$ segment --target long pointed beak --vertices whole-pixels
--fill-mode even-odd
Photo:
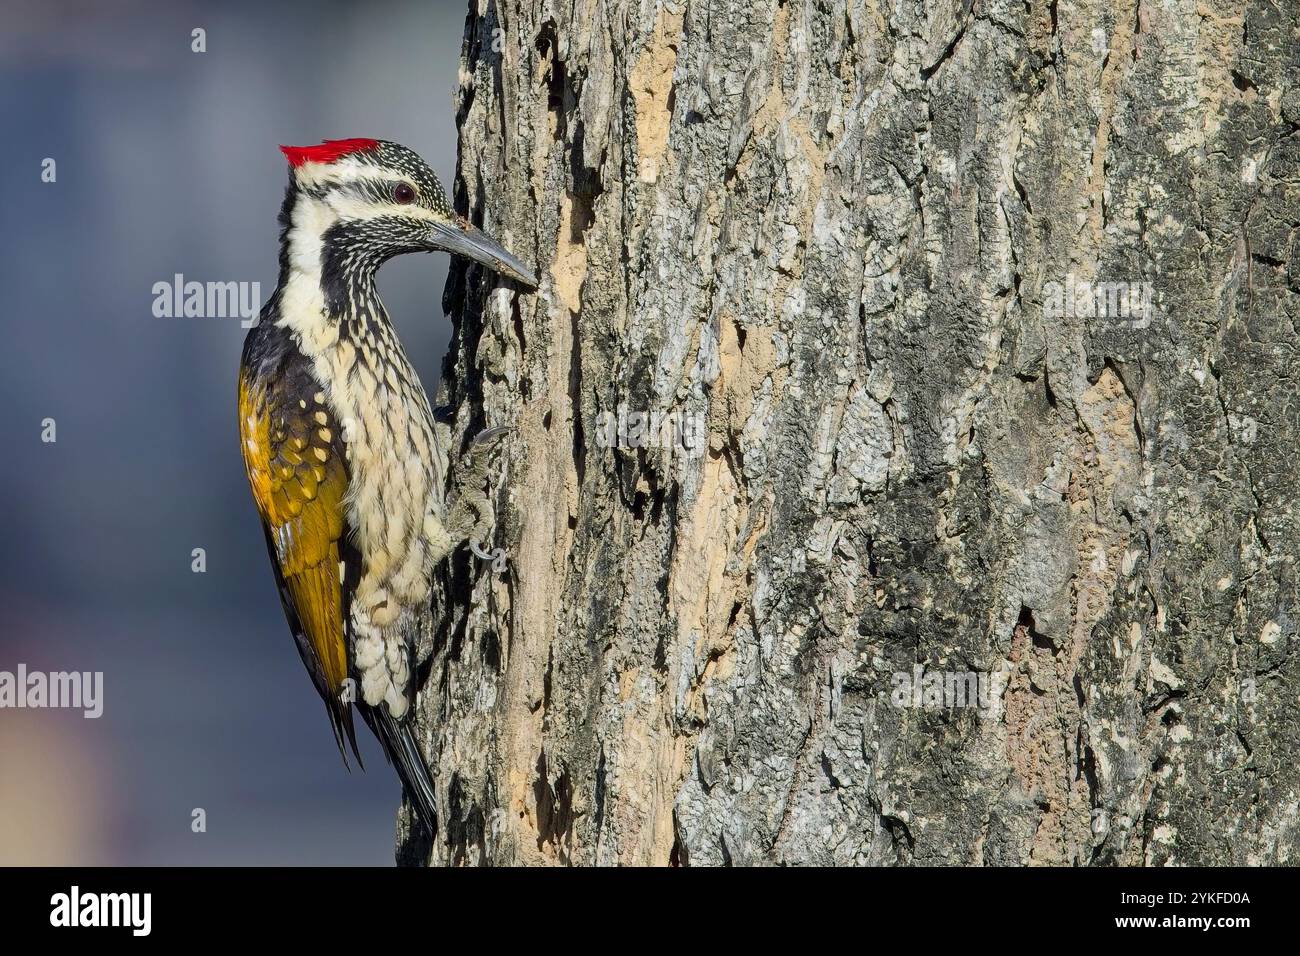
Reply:
[[[431,246],[460,255],[484,265],[503,276],[514,280],[530,288],[536,288],[538,284],[535,273],[524,263],[487,234],[466,222],[460,221],[435,222],[432,226]]]

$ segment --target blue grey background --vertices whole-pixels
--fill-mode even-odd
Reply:
[[[451,189],[455,152],[453,102],[466,3],[59,3],[0,0],[0,215],[0,281],[4,335],[0,343],[0,496],[9,520],[0,541],[0,669],[104,671],[104,717],[93,721],[65,711],[0,710],[0,864],[390,864],[399,785],[366,733],[367,773],[344,771],[321,704],[302,667],[283,619],[239,456],[234,403],[236,369],[244,331],[237,318],[154,318],[152,286],[182,272],[187,280],[260,281],[264,299],[276,284],[277,215],[288,173],[277,146],[361,135],[397,140],[421,152]],[[440,308],[445,256],[399,258],[382,269],[379,287],[431,394],[451,329]],[[207,53],[191,53],[191,30],[206,29]],[[207,573],[191,572],[191,551],[206,549]],[[191,833],[191,811],[207,813],[207,833]],[[57,443],[40,441],[45,417],[57,422]],[[45,157],[57,161],[57,182],[40,181]]]

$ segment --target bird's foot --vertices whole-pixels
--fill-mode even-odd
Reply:
[[[481,533],[490,527],[493,515],[492,504],[485,489],[492,452],[510,429],[506,427],[495,427],[481,431],[471,439],[469,449],[455,478],[456,496],[448,517],[448,527],[455,541],[470,541],[471,550],[481,559],[493,561],[493,569],[499,572],[504,569],[505,553],[501,548],[489,553],[484,551],[478,543],[487,535]]]

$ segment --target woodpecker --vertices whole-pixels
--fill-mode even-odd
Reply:
[[[467,489],[449,505],[444,482],[445,450],[438,447],[429,401],[378,296],[374,280],[379,266],[398,254],[441,250],[468,257],[525,288],[536,288],[534,272],[494,240],[453,212],[435,174],[414,151],[388,141],[348,138],[305,147],[281,146],[291,170],[282,209],[278,285],[245,340],[238,381],[238,413],[242,455],[282,601],[299,653],[323,702],[346,766],[349,746],[360,764],[352,717],[354,704],[401,778],[406,794],[431,833],[436,826],[432,777],[411,729],[414,707],[414,648],[419,614],[429,605],[433,567],[472,534],[485,503],[482,487],[489,452],[503,430],[483,431],[469,445]]]

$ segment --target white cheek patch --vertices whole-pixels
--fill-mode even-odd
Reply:
[[[325,200],[339,220],[368,220],[376,217],[377,213],[372,203],[363,200],[354,194],[346,191],[332,191],[326,195]]]

